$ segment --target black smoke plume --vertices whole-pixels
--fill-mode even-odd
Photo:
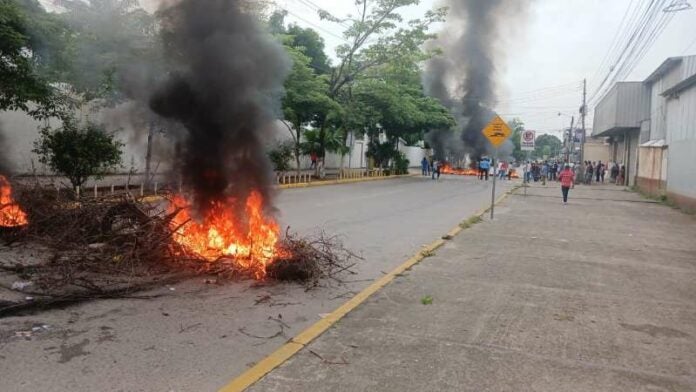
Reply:
[[[160,116],[177,121],[185,128],[179,165],[185,188],[192,193],[192,201],[196,210],[203,213],[214,203],[231,199],[244,200],[252,190],[257,190],[268,200],[271,195],[271,167],[263,148],[263,129],[268,129],[274,118],[274,112],[278,107],[284,79],[290,67],[290,62],[281,46],[263,31],[252,15],[243,12],[241,0],[183,0],[161,6],[160,14],[165,52],[170,62],[167,79],[150,98],[150,107]]]
[[[450,8],[446,26],[432,45],[442,50],[442,55],[437,56],[428,62],[424,78],[425,87],[428,94],[440,100],[442,104],[449,108],[457,120],[461,143],[457,145],[452,144],[447,132],[440,130],[433,131],[429,136],[431,144],[444,150],[449,154],[459,155],[463,152],[475,159],[490,152],[490,145],[482,134],[482,129],[494,117],[496,61],[500,61],[498,46],[501,27],[512,25],[513,18],[519,20],[528,0],[444,0],[444,4]]]

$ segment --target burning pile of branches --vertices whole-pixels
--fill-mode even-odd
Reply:
[[[273,254],[266,254],[261,261],[253,259],[260,256],[247,252],[233,253],[221,252],[213,258],[210,252],[204,254],[189,246],[186,240],[179,237],[188,234],[187,226],[198,224],[189,218],[181,220],[185,207],[172,201],[144,202],[129,197],[96,199],[75,201],[58,195],[53,191],[38,189],[24,189],[17,193],[17,201],[28,217],[28,225],[10,230],[0,230],[0,238],[10,243],[35,244],[50,250],[48,258],[43,263],[28,265],[0,265],[0,269],[13,274],[23,280],[32,282],[31,291],[22,291],[34,296],[30,303],[10,305],[11,311],[100,298],[128,296],[135,292],[196,276],[213,274],[226,279],[240,279],[249,278],[267,281],[295,281],[305,283],[308,288],[315,287],[321,279],[330,278],[338,280],[337,274],[350,270],[349,261],[357,256],[345,249],[335,237],[328,237],[322,234],[312,238],[301,238],[288,232],[274,245]],[[208,250],[215,250],[220,240],[211,237]],[[0,307],[0,314],[10,310]]]

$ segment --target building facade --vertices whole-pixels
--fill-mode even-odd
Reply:
[[[627,167],[626,185],[635,185],[643,191],[656,196],[663,195],[677,204],[688,209],[696,209],[696,120],[696,56],[667,58],[644,82],[623,82],[615,84],[596,107],[593,137],[609,137],[612,159]]]

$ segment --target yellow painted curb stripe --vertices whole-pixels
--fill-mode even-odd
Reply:
[[[407,175],[399,175],[376,177],[368,177],[353,179],[348,179],[324,181],[320,181],[304,183],[275,185],[276,188],[281,189],[285,189],[304,188],[328,185],[336,185],[372,181],[411,177],[416,177],[416,174],[409,174]],[[139,198],[142,202],[154,202],[162,200],[163,196],[152,195]]]
[[[422,261],[425,257],[444,245],[446,241],[442,239],[438,239],[407,260],[399,266],[376,281],[335,310],[297,335],[274,352],[243,373],[219,390],[219,392],[240,392],[254,384],[274,369],[281,365],[308,344],[326,331],[347,314],[356,308],[371,296],[390,283],[399,275]],[[496,204],[501,203],[510,194],[516,190],[515,188],[496,199]],[[458,226],[447,233],[452,236],[459,234],[463,229]],[[472,217],[480,217],[490,210],[490,206],[476,213]]]
[[[351,179],[345,179],[325,181],[320,181],[304,183],[291,184],[287,184],[277,185],[278,189],[284,189],[303,188],[319,186],[344,184],[353,183],[373,181],[409,177],[415,177],[415,174],[409,174],[407,175],[395,175],[391,176],[371,177],[366,177]]]

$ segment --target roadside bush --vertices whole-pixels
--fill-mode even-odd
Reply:
[[[409,168],[410,162],[403,153],[399,152],[394,158],[393,164],[395,173],[397,175],[403,174],[407,174]]]
[[[279,143],[275,148],[274,148],[268,152],[268,156],[273,164],[275,171],[282,172],[288,171],[292,168],[290,162],[294,156],[293,149],[293,145],[291,142]]]

